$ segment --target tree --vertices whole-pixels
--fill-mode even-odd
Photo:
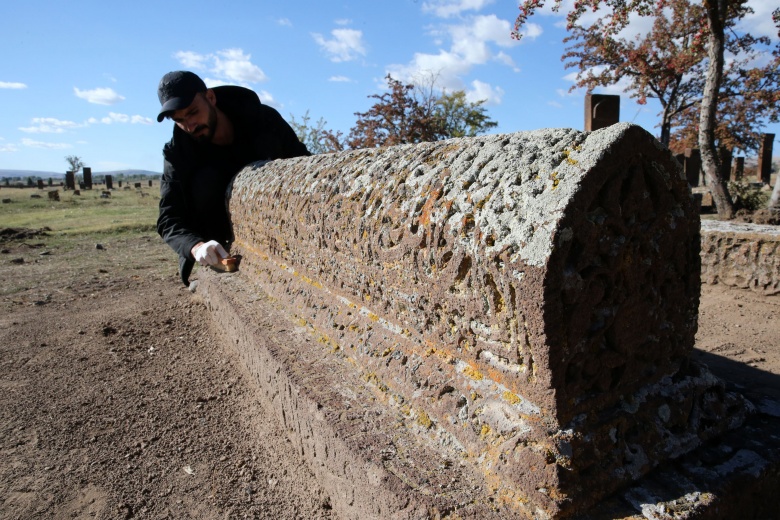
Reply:
[[[570,90],[585,87],[589,93],[595,88],[616,84],[622,80],[628,80],[631,97],[637,99],[638,104],[645,104],[648,98],[656,98],[662,106],[660,141],[669,146],[673,118],[696,103],[700,98],[703,86],[703,60],[705,52],[702,34],[703,8],[699,5],[693,5],[687,0],[670,0],[666,9],[656,7],[653,13],[654,23],[649,33],[630,39],[611,34],[605,25],[610,21],[602,17],[588,27],[576,25],[571,28],[571,35],[565,38],[564,43],[577,42],[566,49],[563,59],[567,61],[565,68],[579,68],[575,84]]]
[[[777,175],[774,188],[768,204],[769,209],[780,209],[780,171],[776,166]],[[778,8],[773,11],[773,20],[778,30],[778,38],[780,38],[780,8]],[[774,50],[774,63],[778,66],[774,69],[777,71],[780,67],[780,45]]]
[[[497,126],[497,122],[490,120],[483,106],[486,100],[482,100],[475,102],[468,102],[464,91],[460,90],[449,94],[445,92],[436,102],[436,112],[443,125],[442,133],[446,138],[455,137],[473,137]]]
[[[344,150],[340,131],[335,133],[325,128],[327,122],[321,117],[313,127],[310,123],[310,118],[308,109],[299,124],[291,114],[290,124],[301,142],[305,144],[308,150],[313,154],[329,153]]]
[[[698,116],[698,142],[701,153],[703,166],[720,218],[733,218],[734,208],[722,175],[716,140],[717,113],[720,90],[723,83],[724,57],[727,44],[726,32],[731,30],[737,21],[750,12],[745,0],[702,0],[704,25],[701,34],[706,47],[706,64]],[[675,0],[578,0],[567,14],[568,30],[578,27],[578,22],[587,9],[595,11],[602,7],[608,10],[598,28],[604,41],[613,38],[629,24],[629,15],[652,16],[661,9],[678,4]],[[520,13],[516,20],[513,36],[520,39],[520,28],[535,11],[544,4],[544,0],[525,0],[520,6]],[[559,10],[564,0],[552,0],[554,10]]]
[[[386,79],[389,89],[385,94],[368,96],[378,100],[367,112],[355,113],[358,118],[347,139],[346,145],[353,149],[442,140],[453,137],[474,136],[496,126],[497,123],[489,119],[483,106],[484,100],[473,103],[466,101],[465,92],[458,91],[448,94],[437,95],[433,79],[424,84],[405,84],[387,74]]]
[[[66,161],[70,167],[69,171],[73,171],[75,175],[79,171],[84,165],[84,164],[80,157],[73,155],[64,157]]]

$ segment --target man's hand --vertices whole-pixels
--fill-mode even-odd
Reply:
[[[217,265],[221,258],[227,258],[228,254],[219,242],[213,240],[208,242],[196,244],[192,249],[191,252],[195,260],[202,266],[213,265]]]

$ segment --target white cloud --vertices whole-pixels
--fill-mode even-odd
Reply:
[[[511,56],[502,50],[510,48],[521,43],[511,38],[512,25],[506,20],[501,19],[494,15],[473,15],[461,23],[448,26],[443,34],[449,38],[450,46],[448,50],[440,49],[438,54],[416,53],[410,63],[404,65],[396,64],[387,67],[387,72],[395,78],[404,81],[414,81],[416,77],[435,75],[437,87],[449,91],[468,90],[467,95],[475,94],[480,99],[487,99],[490,104],[499,103],[505,92],[478,80],[472,81],[469,90],[465,84],[465,78],[476,67],[495,62],[508,66],[516,72],[520,71]],[[440,2],[437,6],[441,7],[444,3]],[[449,7],[455,4],[449,3]]]
[[[206,68],[206,64],[210,55],[202,55],[189,51],[179,51],[174,54],[174,56],[185,68],[190,69],[201,70]]]
[[[94,104],[107,105],[113,105],[122,101],[126,98],[118,94],[112,88],[98,88],[91,90],[81,90],[75,87],[74,90],[76,96],[89,102]]]
[[[345,76],[333,76],[328,79],[328,81],[333,82],[351,82],[353,81],[349,78]]]
[[[18,151],[18,147],[16,145],[12,144],[8,143],[10,144],[0,144],[0,153],[3,152],[7,152],[9,153]]]
[[[316,33],[312,33],[312,37],[319,46],[330,56],[330,60],[334,62],[341,62],[354,60],[359,56],[366,56],[366,50],[362,39],[363,35],[362,31],[353,29],[336,29],[331,31],[332,39],[326,39],[320,34]]]
[[[55,149],[67,149],[73,147],[69,144],[63,143],[50,143],[32,140],[33,139],[23,138],[21,141],[24,146],[32,148]]]
[[[72,121],[62,120],[54,118],[34,118],[31,120],[32,126],[26,127],[19,127],[19,130],[28,133],[64,133],[65,131],[83,126]]]
[[[242,49],[227,49],[216,53],[214,60],[215,65],[213,70],[218,76],[241,83],[257,83],[266,81],[267,77],[259,67],[251,62],[251,55],[245,54]]]
[[[292,26],[293,24],[292,23],[288,18],[282,18],[277,20],[277,24],[281,26],[293,27]]]
[[[777,3],[767,0],[748,0],[747,5],[753,9],[754,13],[746,16],[740,23],[738,27],[739,30],[749,32],[754,36],[765,36],[770,37],[776,43],[778,36],[778,31],[772,20],[772,11],[778,7]]]
[[[432,12],[437,16],[443,18],[448,18],[460,15],[465,11],[471,10],[478,11],[488,5],[493,3],[493,0],[431,0],[423,3],[422,8],[424,12]]]
[[[548,105],[559,109],[564,108],[562,104],[555,101],[548,101],[547,104]]]
[[[338,25],[343,26],[350,25],[352,22],[352,20],[348,19],[337,19],[339,20],[335,20],[335,24]]]
[[[205,83],[210,87],[226,84],[240,84],[245,85],[267,81],[265,73],[256,65],[252,63],[251,56],[239,48],[230,48],[207,54],[200,54],[188,51],[179,51],[173,55],[185,68],[196,71],[215,75],[216,78],[203,79]]]
[[[471,84],[471,88],[466,93],[466,100],[473,103],[483,100],[488,104],[496,105],[501,103],[501,101],[505,93],[504,90],[499,87],[494,87],[484,82],[475,79]]]
[[[0,81],[0,89],[26,89],[27,85],[23,83],[17,82],[6,82]]]
[[[130,120],[131,124],[143,124],[150,125],[154,124],[154,122],[151,118],[139,115],[133,115]]]
[[[111,112],[109,112],[108,116],[101,118],[99,121],[93,118],[87,121],[91,123],[113,124],[115,123],[124,124],[145,124],[150,125],[154,123],[150,118],[138,115],[131,116],[126,114]]]
[[[542,35],[543,31],[542,27],[535,23],[526,22],[522,28],[520,32],[521,35],[524,40],[532,40],[537,38]]]

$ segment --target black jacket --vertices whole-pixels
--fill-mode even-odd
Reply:
[[[217,107],[227,115],[234,127],[234,143],[228,146],[218,146],[208,143],[199,143],[178,127],[174,125],[173,137],[163,148],[164,164],[157,230],[165,242],[178,253],[181,279],[186,286],[194,264],[190,249],[200,241],[216,240],[228,248],[232,239],[232,232],[225,202],[226,189],[235,174],[248,164],[261,160],[268,160],[310,155],[305,145],[301,143],[292,129],[276,110],[261,103],[256,93],[246,88],[235,86],[222,86],[213,88],[217,101]]]

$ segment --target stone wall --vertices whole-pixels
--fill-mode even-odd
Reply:
[[[590,133],[559,129],[345,152],[247,166],[235,179],[228,201],[235,235],[233,252],[242,255],[241,273],[278,301],[326,346],[331,355],[347,359],[386,405],[403,412],[405,429],[421,428],[430,443],[483,476],[497,503],[529,515],[565,516],[584,509],[627,482],[639,478],[663,460],[679,456],[742,420],[742,400],[725,392],[722,383],[690,360],[696,326],[700,280],[698,213],[678,162],[646,132],[637,126],[621,124]]]
[[[780,294],[780,226],[774,226],[703,220],[702,224],[701,237],[702,281],[709,284],[720,283],[771,295]]]

